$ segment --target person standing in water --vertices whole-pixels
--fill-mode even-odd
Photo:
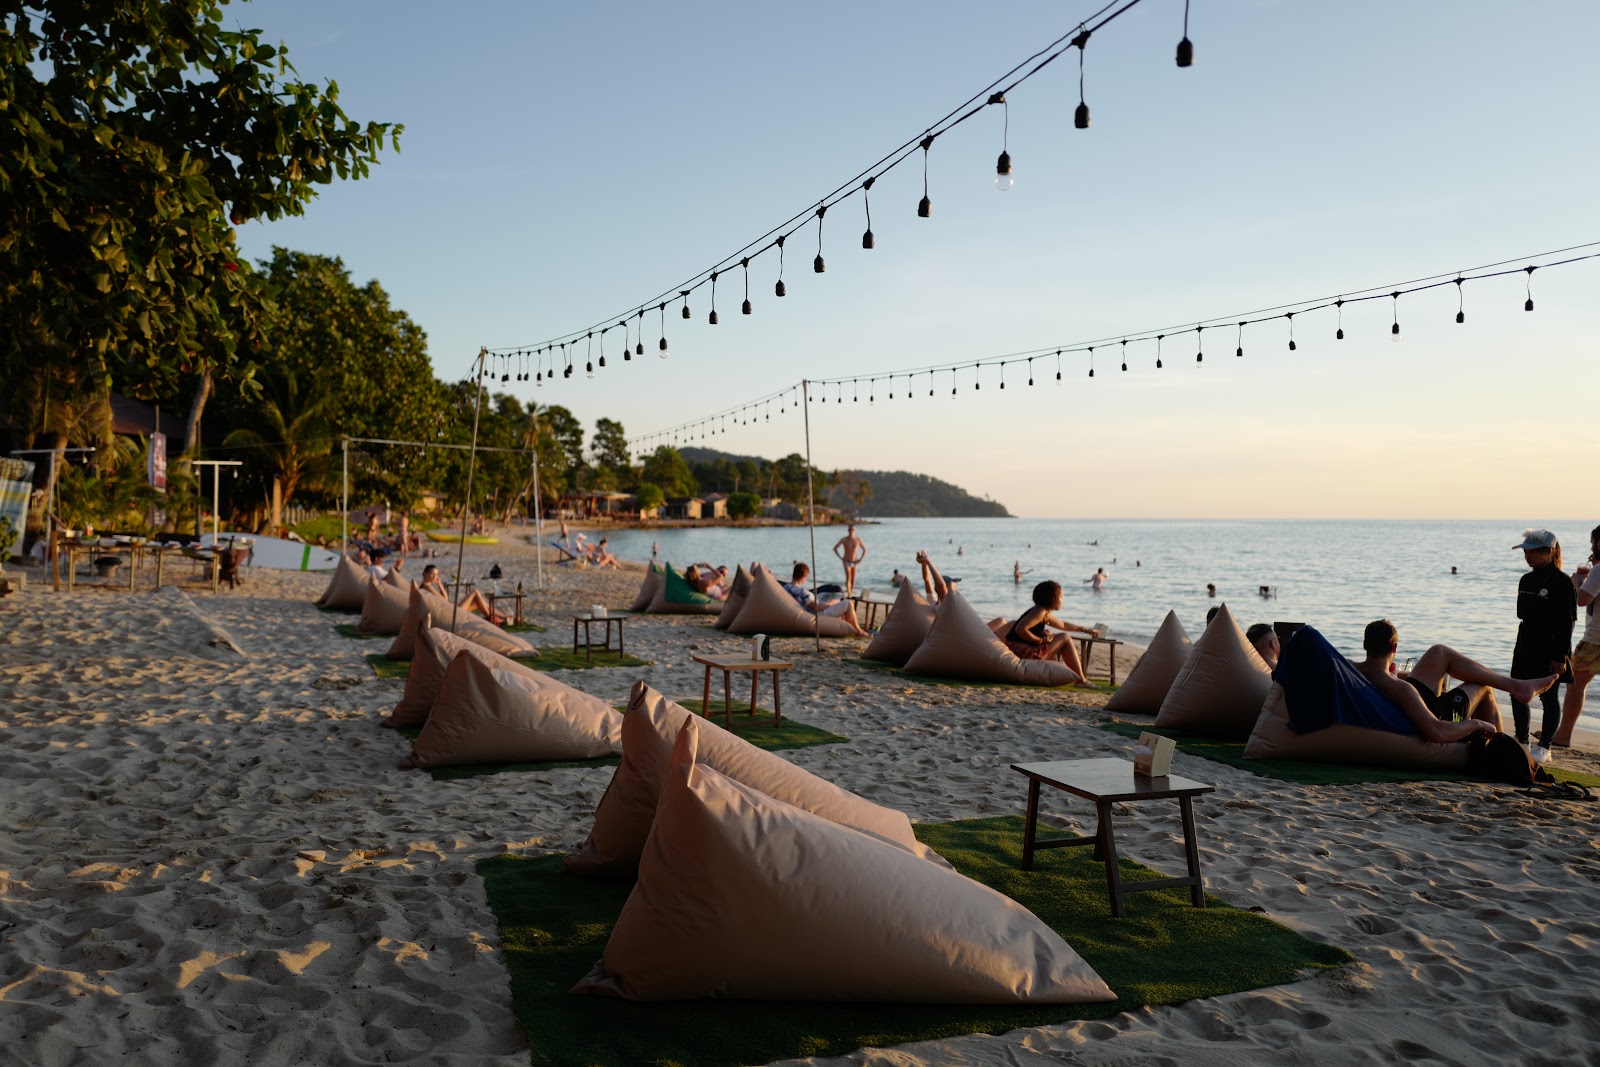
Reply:
[[[1023,577],[1033,571],[1021,569],[1020,561],[1015,561],[1013,572],[1014,583],[1018,585],[1022,584]]]
[[[1086,579],[1085,582],[1091,585],[1093,592],[1098,593],[1102,591],[1108,577],[1103,568],[1097,568],[1096,573],[1090,579]]]
[[[859,563],[865,558],[867,551],[863,541],[857,536],[854,523],[847,525],[847,534],[836,543],[833,550],[842,561],[845,576],[846,596],[852,596],[854,592],[854,584]]]

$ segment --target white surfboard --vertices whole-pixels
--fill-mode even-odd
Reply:
[[[232,538],[238,547],[252,548],[251,566],[303,571],[331,571],[338,565],[339,555],[331,550],[293,540],[237,533],[221,532],[216,538],[225,544]],[[201,544],[208,547],[213,543],[213,536],[207,532],[200,539]]]

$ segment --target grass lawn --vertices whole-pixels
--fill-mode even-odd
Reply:
[[[1205,910],[1189,906],[1186,889],[1130,894],[1124,920],[1110,918],[1103,867],[1080,848],[1040,853],[1033,872],[1020,871],[1022,818],[1006,817],[917,826],[917,835],[967,875],[1021,902],[1053,928],[1089,962],[1120,997],[1114,1003],[1015,1007],[710,1000],[651,1004],[568,994],[568,990],[599,958],[631,885],[563,876],[558,856],[492,858],[478,863],[499,928],[511,978],[514,1011],[531,1045],[533,1064],[592,1067],[729,1067],[791,1057],[841,1055],[856,1049],[1110,1016],[1128,1010],[1292,982],[1351,960],[1345,951],[1304,937],[1269,919],[1209,897]],[[1124,879],[1159,876],[1141,865],[1122,861]]]

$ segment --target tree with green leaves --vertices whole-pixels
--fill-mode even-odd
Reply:
[[[694,497],[700,491],[689,466],[680,452],[671,446],[661,445],[644,460],[641,481],[656,486],[669,498]]]
[[[283,371],[281,377],[266,382],[255,407],[260,430],[242,426],[229,433],[223,440],[224,448],[238,448],[247,468],[261,471],[270,490],[266,493],[273,536],[282,523],[282,507],[287,506],[302,483],[315,483],[327,475],[334,441],[329,428],[332,396],[321,389],[320,379],[308,378],[305,387],[293,371]]]
[[[623,425],[617,421],[602,417],[597,422],[591,444],[593,463],[596,468],[608,468],[622,478],[631,470],[632,461]]]
[[[729,495],[726,504],[729,517],[735,520],[753,519],[761,514],[762,507],[760,498],[756,493],[745,491],[739,491]]]

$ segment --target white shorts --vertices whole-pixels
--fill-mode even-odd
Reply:
[[[841,599],[819,608],[818,615],[829,617],[843,617],[851,608],[850,600]]]

